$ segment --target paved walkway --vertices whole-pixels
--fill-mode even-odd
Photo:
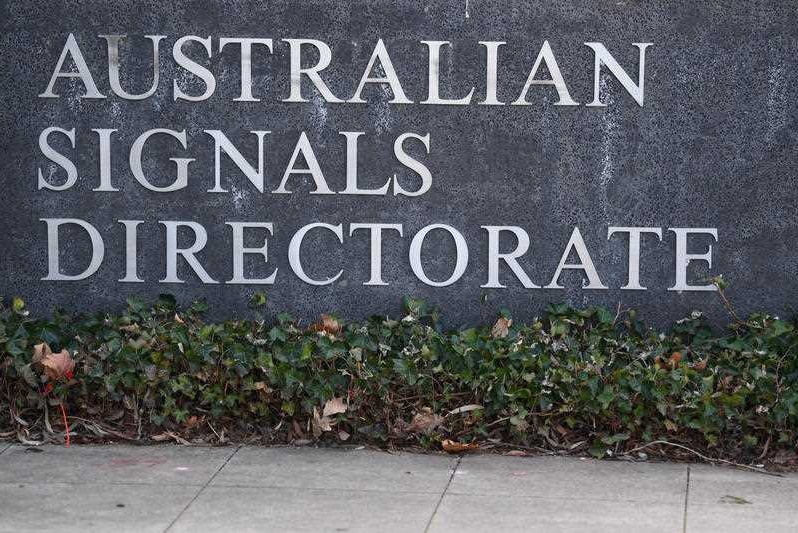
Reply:
[[[513,457],[490,455],[449,456],[383,452],[361,449],[266,448],[258,447],[198,448],[171,446],[86,446],[33,448],[0,443],[0,532],[45,531],[167,531],[174,532],[221,531],[439,532],[570,531],[584,532],[699,531],[735,532],[798,531],[798,475],[778,477],[704,465],[614,462],[554,457]]]

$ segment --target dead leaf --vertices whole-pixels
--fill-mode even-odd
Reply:
[[[177,314],[175,314],[174,317],[175,322],[180,323],[178,324],[183,324],[185,323],[183,319]]]
[[[484,409],[483,405],[475,404],[468,404],[454,409],[448,412],[448,415],[453,415],[458,414]]]
[[[509,329],[512,325],[513,321],[510,319],[503,317],[499,317],[494,325],[491,330],[491,334],[492,338],[502,338],[506,337],[509,333]]]
[[[192,446],[192,443],[188,441],[179,435],[173,432],[167,431],[156,435],[151,436],[150,439],[158,442],[162,442],[172,440],[180,444],[188,446]]]
[[[701,371],[705,370],[707,365],[707,359],[702,359],[693,364],[693,368],[696,370]]]
[[[430,408],[424,407],[421,411],[415,414],[410,424],[404,429],[408,432],[413,433],[430,432],[444,421],[443,417],[434,413]]]
[[[319,332],[334,336],[342,331],[342,326],[335,317],[327,314],[322,314],[319,322],[312,324],[309,328],[310,331]]]
[[[52,350],[46,342],[34,345],[34,352],[32,358],[32,363],[41,363],[44,357],[52,353]]]
[[[479,443],[464,443],[453,441],[449,439],[446,439],[441,442],[441,445],[444,451],[455,454],[458,453],[462,453],[475,450],[479,448]]]
[[[55,381],[62,379],[62,378],[71,379],[71,375],[74,370],[75,363],[68,351],[65,349],[57,353],[51,353],[44,355],[41,361],[45,373],[50,380]]]
[[[668,361],[672,369],[675,369],[679,364],[682,358],[682,354],[679,352],[673,352]]]
[[[184,445],[188,446],[192,446],[192,443],[183,438],[179,435],[175,433],[171,432],[167,432],[170,437],[178,443]]]
[[[330,419],[325,416],[320,416],[318,411],[314,406],[313,411],[313,417],[311,421],[312,428],[312,432],[315,438],[319,438],[323,432],[330,431],[332,430],[330,423]]]
[[[738,496],[730,495],[724,495],[719,499],[719,503],[741,505],[749,504],[753,503],[743,498]]]
[[[664,419],[664,426],[665,424],[667,430],[671,432],[675,432],[678,430],[678,426],[672,421],[668,419]]]
[[[571,434],[571,431],[570,431],[561,425],[557,424],[554,428],[561,436],[566,437],[570,434]]]
[[[337,414],[346,412],[347,408],[342,398],[333,398],[324,404],[323,414],[324,417],[328,417]]]
[[[351,435],[347,432],[343,430],[339,430],[338,432],[338,436],[341,441],[345,441],[349,439]]]
[[[267,382],[260,381],[259,382],[255,382],[254,385],[255,390],[259,390],[267,392],[267,393],[272,391],[271,390],[266,383]]]

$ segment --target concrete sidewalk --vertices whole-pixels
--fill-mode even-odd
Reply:
[[[259,447],[198,448],[171,446],[86,446],[33,448],[0,443],[0,532],[31,531],[274,531],[387,532],[554,531],[707,531],[730,532],[798,531],[798,474],[779,477],[704,465],[614,462],[554,457],[511,457],[491,455],[448,456],[382,452],[362,449],[265,448]]]

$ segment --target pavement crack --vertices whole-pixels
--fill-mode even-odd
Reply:
[[[684,503],[683,518],[683,522],[682,529],[683,533],[686,533],[687,529],[687,521],[688,505],[690,486],[690,465],[687,466],[686,485]]]
[[[171,522],[164,531],[164,533],[169,531],[199,497],[215,478],[242,447],[244,445],[238,445],[217,470],[207,481],[206,483],[201,486],[199,490],[189,502]]]
[[[458,457],[445,487],[440,496],[430,517],[424,530],[424,533],[428,533],[430,529],[434,519],[451,484],[456,473],[461,463],[463,458],[462,456],[458,456]]]

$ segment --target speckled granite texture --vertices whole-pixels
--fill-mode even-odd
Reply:
[[[91,0],[6,2],[0,6],[0,92],[2,227],[0,234],[0,295],[24,297],[35,312],[47,312],[57,305],[73,310],[118,308],[130,294],[173,293],[183,302],[206,297],[216,318],[246,314],[248,297],[258,289],[268,291],[271,311],[287,310],[307,320],[329,311],[346,318],[399,313],[402,296],[413,295],[441,307],[450,326],[491,319],[499,308],[509,308],[517,318],[531,318],[550,302],[635,307],[651,322],[662,326],[700,308],[719,324],[726,318],[715,293],[667,291],[675,283],[674,240],[667,227],[717,227],[711,274],[723,274],[730,283],[729,296],[742,314],[759,309],[789,315],[798,292],[798,185],[796,160],[798,106],[798,4],[791,2],[594,1],[346,2],[140,2]],[[413,175],[394,158],[393,142],[404,131],[430,135],[430,154],[410,142],[407,149],[433,172],[432,189],[420,197],[392,196],[311,195],[312,179],[293,178],[291,195],[274,195],[301,131],[306,132],[330,188],[338,192],[345,187],[345,131],[361,131],[358,169],[362,187],[379,187],[396,172],[413,188]],[[384,41],[411,105],[390,104],[391,92],[375,86],[363,91],[367,104],[327,103],[305,82],[306,103],[285,103],[290,83],[288,38],[318,38],[331,46],[332,62],[322,75],[333,94],[350,99],[379,38]],[[530,251],[519,261],[536,285],[548,285],[574,226],[579,227],[606,290],[585,290],[578,271],[562,275],[563,290],[527,289],[503,266],[504,289],[486,289],[487,235],[480,225],[516,225],[530,233]],[[41,281],[47,272],[46,218],[85,218],[103,234],[107,253],[99,272],[84,281]],[[408,259],[411,238],[422,226],[445,223],[460,230],[469,244],[469,266],[460,280],[447,287],[427,287],[412,273]],[[576,107],[553,106],[557,93],[549,86],[532,86],[528,106],[476,106],[485,96],[485,49],[478,41],[506,41],[499,51],[499,100],[509,103],[517,98],[544,40],[549,41]],[[198,256],[218,285],[204,285],[183,262],[178,266],[183,284],[158,283],[165,273],[165,234],[159,220],[192,220],[208,229],[208,245]],[[253,278],[279,270],[274,286],[231,285],[231,232],[225,221],[273,222],[268,265],[249,255],[244,268]],[[612,76],[602,80],[604,108],[586,107],[593,90],[593,52],[582,43],[601,41],[636,81],[638,52],[631,42],[648,42],[644,106],[639,106]],[[163,186],[175,174],[171,157],[191,157],[188,188],[165,195],[146,190],[133,179],[127,159],[134,139],[151,127],[187,130],[187,150],[173,140],[154,139],[145,151],[144,170]],[[257,162],[255,129],[272,131],[265,139],[266,192],[260,194],[228,157],[222,159],[224,193],[212,193],[215,149],[206,129],[222,130],[250,162]],[[57,99],[41,98],[69,33],[74,33],[104,100],[84,99],[80,81],[58,80]],[[198,46],[186,46],[186,53],[213,72],[218,84],[212,97],[201,102],[173,101],[173,79],[187,92],[201,93],[204,85],[173,62],[171,45],[185,34],[212,38],[212,58]],[[159,86],[153,96],[140,101],[122,100],[109,89],[106,42],[97,35],[127,33],[120,50],[122,86],[131,93],[147,91],[152,81],[152,45],[143,35],[162,35]],[[37,145],[40,132],[50,126],[75,130],[76,149],[62,136],[52,136],[52,146],[75,162],[79,177],[74,187],[60,192],[37,189],[37,168],[54,183],[64,182],[65,171],[45,158]],[[302,250],[308,274],[321,279],[345,270],[333,285],[314,287],[298,279],[288,264],[288,242],[298,228],[312,222],[343,224],[344,244],[323,230],[310,235]],[[641,277],[647,291],[626,291],[627,245],[624,236],[607,240],[607,226],[651,226],[663,228],[663,242],[649,236],[642,242]],[[422,40],[449,40],[440,64],[442,96],[462,97],[474,86],[474,103],[466,106],[420,105],[427,95],[427,49]],[[240,57],[234,45],[219,53],[219,37],[274,38],[274,53],[256,47],[253,57],[253,92],[260,102],[240,102]],[[350,222],[402,223],[405,237],[389,232],[383,239],[383,286],[363,286],[369,278],[369,239],[366,231],[348,235]],[[453,240],[433,233],[424,248],[426,273],[443,280],[453,271]],[[124,231],[118,220],[140,219],[138,271],[145,283],[124,283]],[[98,185],[98,128],[113,128],[111,168],[115,192],[93,192]],[[64,269],[85,267],[88,242],[84,234],[64,232]],[[690,251],[702,252],[709,241],[696,238]],[[707,274],[700,265],[690,273],[694,280]]]

